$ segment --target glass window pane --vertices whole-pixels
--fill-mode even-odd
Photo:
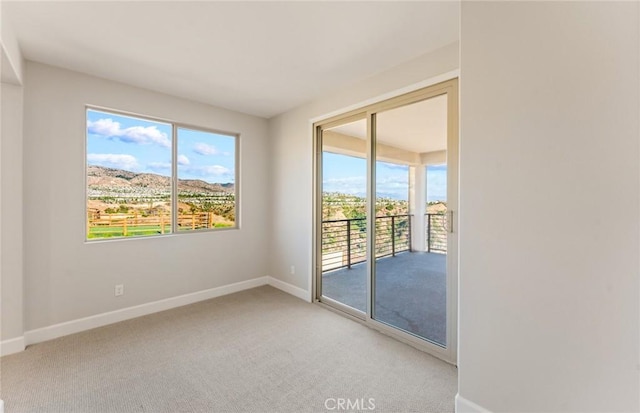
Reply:
[[[236,227],[236,185],[235,181],[236,137],[198,130],[178,128],[177,135],[177,150],[178,191],[177,220],[178,230],[183,231]]]
[[[320,258],[322,263],[322,295],[361,312],[366,312],[367,304],[367,223],[366,201],[367,191],[366,130],[366,119],[323,130],[322,140],[322,254]]]
[[[447,148],[447,95],[442,95],[422,101],[381,112],[376,115],[376,194],[375,257],[373,317],[379,321],[430,341],[442,347],[447,347],[447,279],[446,256],[447,235],[446,226],[446,165],[434,166],[435,160],[444,160]]]
[[[87,239],[159,235],[171,232],[171,179],[172,133],[170,124],[95,110],[87,110],[86,150],[87,182]]]

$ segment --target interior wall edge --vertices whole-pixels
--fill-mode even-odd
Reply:
[[[271,276],[268,276],[268,285],[269,285],[280,290],[307,302],[312,302],[312,296],[310,290],[306,290]]]
[[[475,403],[461,396],[458,392],[455,397],[455,413],[491,413],[490,411]]]

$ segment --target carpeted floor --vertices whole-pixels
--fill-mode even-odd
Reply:
[[[452,412],[457,388],[457,373],[455,367],[317,305],[308,304],[271,287],[265,286],[30,346],[26,351],[0,359],[0,398],[4,400],[6,413],[45,412],[314,412],[339,411],[340,398],[344,407],[359,407],[361,411],[392,412]]]

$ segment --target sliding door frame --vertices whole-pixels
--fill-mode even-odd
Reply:
[[[458,251],[458,164],[459,132],[458,81],[458,77],[448,80],[318,121],[313,124],[314,175],[313,248],[313,301],[345,313],[371,327],[453,364],[457,364],[457,357]],[[447,210],[449,214],[449,231],[447,239],[447,307],[446,336],[447,346],[443,347],[424,339],[381,322],[373,318],[373,297],[375,297],[375,249],[371,247],[375,242],[375,227],[376,179],[375,174],[376,152],[376,114],[436,97],[447,94]],[[367,199],[367,299],[366,314],[322,295],[322,205],[322,134],[324,130],[363,119],[367,120]]]

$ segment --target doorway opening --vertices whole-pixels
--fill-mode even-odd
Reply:
[[[457,209],[458,131],[457,78],[314,124],[316,156],[315,297],[317,301],[345,312],[373,326],[455,364],[457,304],[457,234],[455,214]]]

